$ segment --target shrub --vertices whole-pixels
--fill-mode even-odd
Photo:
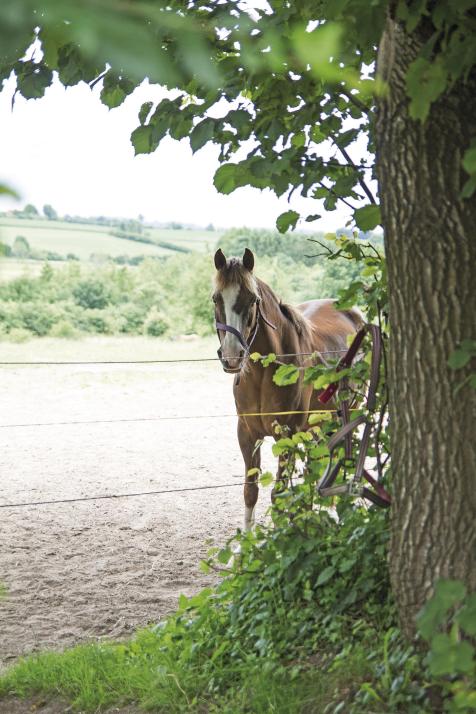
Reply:
[[[21,322],[21,326],[38,336],[43,336],[47,335],[51,328],[58,318],[58,312],[55,306],[47,305],[40,303],[24,303],[20,306],[19,315]]]
[[[32,333],[24,328],[12,328],[8,334],[8,340],[15,343],[22,343],[32,338]]]
[[[64,338],[75,338],[79,336],[78,330],[72,325],[70,321],[62,319],[55,324],[51,327],[49,334],[53,337]]]
[[[17,236],[14,241],[12,249],[12,253],[15,257],[26,258],[30,253],[30,246],[26,238],[22,236]]]
[[[146,320],[144,324],[144,330],[145,334],[154,337],[159,337],[163,335],[168,330],[168,325],[164,317],[154,308],[152,308],[148,315]]]
[[[12,251],[11,247],[7,244],[2,242],[0,242],[0,257],[6,257],[10,256]]]
[[[87,309],[103,309],[109,304],[109,294],[104,284],[99,280],[91,278],[79,282],[73,289],[73,295],[77,305]]]
[[[86,309],[77,313],[74,320],[75,326],[82,331],[103,334],[110,334],[114,332],[114,321],[111,316],[100,309]]]
[[[125,303],[119,306],[117,323],[120,332],[131,334],[136,334],[141,332],[147,315],[147,307],[141,304]]]

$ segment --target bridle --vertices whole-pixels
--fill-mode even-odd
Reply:
[[[241,361],[240,366],[233,368],[227,367],[227,362],[223,357],[222,347],[220,346],[217,353],[225,372],[230,373],[236,373],[240,371],[243,361],[249,356],[252,345],[256,337],[259,327],[259,323],[260,317],[269,326],[273,329],[277,329],[275,325],[266,318],[261,309],[261,297],[258,296],[255,301],[256,307],[256,319],[255,324],[250,334],[250,336],[247,341],[244,336],[239,330],[232,326],[221,322],[215,319],[215,325],[218,337],[220,341],[220,332],[228,332],[234,335],[239,341],[244,350],[244,354]]]

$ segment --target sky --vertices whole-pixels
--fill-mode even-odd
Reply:
[[[32,203],[40,210],[45,203],[52,204],[60,215],[102,216],[136,218],[142,214],[147,222],[176,222],[205,226],[210,223],[219,228],[241,226],[273,228],[277,215],[291,208],[304,214],[321,213],[321,220],[301,226],[307,229],[331,231],[344,226],[349,219],[349,213],[345,208],[326,214],[320,201],[293,196],[289,205],[285,196],[278,200],[272,192],[244,187],[227,196],[219,194],[213,186],[213,176],[218,166],[218,147],[206,146],[193,156],[187,139],[178,142],[167,137],[153,154],[134,157],[134,151],[129,138],[131,131],[138,126],[138,111],[144,101],[157,101],[167,95],[164,89],[144,83],[118,108],[109,111],[99,100],[100,84],[92,92],[85,83],[66,89],[56,80],[40,100],[27,100],[17,96],[12,110],[13,82],[9,79],[0,95],[0,182],[15,188],[22,198],[19,202],[3,197],[0,202],[0,210],[22,207],[26,203]]]

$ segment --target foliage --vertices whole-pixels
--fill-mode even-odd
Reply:
[[[421,636],[429,643],[430,647],[426,661],[429,673],[436,681],[449,700],[447,710],[454,713],[476,710],[476,650],[474,646],[474,638],[476,634],[476,594],[467,594],[464,584],[460,581],[440,580],[436,585],[434,595],[420,614],[418,621],[418,629]]]
[[[84,280],[77,283],[72,292],[76,304],[84,308],[99,309],[105,308],[109,302],[109,296],[107,290],[101,281],[92,279]]]
[[[84,1],[79,8],[72,0],[41,0],[41,22],[37,35],[44,56],[25,54],[38,25],[37,4],[34,0],[6,0],[1,9],[2,66],[0,76],[17,75],[17,91],[27,98],[41,98],[56,72],[65,87],[85,81],[92,87],[102,80],[101,100],[110,108],[118,106],[144,78],[179,90],[178,95],[162,100],[155,108],[151,102],[144,103],[131,139],[136,153],[150,153],[167,134],[178,140],[188,136],[194,152],[210,142],[219,144],[221,165],[214,178],[217,189],[225,194],[245,185],[271,189],[278,195],[295,192],[321,199],[326,211],[334,210],[337,200],[343,201],[352,209],[357,226],[363,229],[376,227],[381,218],[370,186],[374,168],[366,162],[364,135],[373,151],[374,96],[385,88],[375,75],[376,53],[387,13],[394,14],[422,45],[405,76],[412,117],[424,122],[433,103],[450,87],[468,76],[475,63],[474,0],[456,3],[377,0],[369,4],[361,0],[315,3],[305,0],[290,4],[271,1],[266,10],[252,11],[233,2],[194,0],[184,12],[183,3],[157,1],[131,8],[107,2],[99,7],[91,0]],[[476,188],[475,141],[464,155],[463,166],[469,177],[462,194],[469,197]],[[300,215],[292,208],[277,219],[280,231],[296,225]],[[305,217],[309,221],[317,220],[316,214]]]
[[[146,258],[135,261],[137,268],[123,268],[110,263],[93,267],[71,261],[59,270],[54,270],[46,262],[38,278],[21,277],[0,285],[0,321],[3,333],[10,333],[14,330],[31,330],[32,321],[25,322],[25,308],[39,316],[47,314],[48,318],[42,321],[43,328],[32,330],[33,334],[45,334],[48,325],[48,334],[64,335],[87,331],[106,333],[148,334],[154,336],[189,333],[208,334],[213,331],[210,296],[212,262],[210,257],[192,253],[157,259]],[[292,258],[292,245],[286,238],[272,251],[269,233],[265,231],[230,231],[221,244],[231,251],[240,253],[243,240],[249,240],[264,248],[257,254],[267,260],[257,260],[257,274],[272,285],[283,299],[297,303],[307,299],[319,297],[335,297],[339,290],[349,285],[356,271],[352,261],[343,260],[335,262],[313,258],[308,265]],[[119,264],[125,261],[114,260]],[[341,267],[335,270],[340,261]]]
[[[464,339],[458,347],[450,356],[447,362],[452,370],[464,370],[468,371],[468,368],[476,356],[476,340],[468,339]],[[467,384],[474,389],[476,389],[476,373],[472,370],[458,386],[456,392],[458,391]]]
[[[35,217],[39,215],[39,213],[36,207],[32,204],[26,204],[23,210],[23,214],[28,217]]]
[[[17,236],[14,241],[11,252],[13,256],[25,258],[30,254],[30,246],[27,240],[24,236]]]
[[[56,211],[51,204],[45,204],[43,207],[43,215],[50,220],[55,220],[59,217]]]
[[[304,701],[322,703],[322,709],[335,696],[334,689],[352,663],[351,674],[358,677],[356,684],[369,674],[369,667],[362,664],[363,644],[389,622],[393,622],[392,606],[387,599],[388,583],[385,555],[388,527],[383,513],[350,509],[339,526],[323,510],[293,524],[288,520],[278,528],[269,527],[235,538],[241,545],[241,555],[218,586],[189,599],[181,596],[177,613],[150,630],[142,632],[131,643],[82,647],[62,655],[48,654],[30,658],[0,680],[0,693],[14,691],[24,694],[35,690],[50,695],[59,691],[83,710],[94,711],[97,707],[135,699],[155,711],[188,711],[214,704],[219,708],[223,696],[230,711],[266,711],[279,690],[293,694],[288,711],[299,711]],[[342,667],[336,662],[328,675],[328,681],[322,681],[317,672],[328,671],[347,636],[353,637],[354,646]],[[230,556],[230,544],[213,561],[219,569]],[[342,575],[319,582],[319,578],[331,565]],[[314,651],[320,667],[316,672],[307,665],[307,656]],[[244,698],[247,691],[251,702],[242,708],[232,709],[232,703]],[[369,537],[376,545],[375,557],[370,553],[367,544]],[[253,692],[259,674],[267,683]],[[352,536],[352,554],[346,542]],[[349,591],[355,594],[353,602],[348,601]],[[255,699],[262,700],[260,709],[254,705]],[[320,548],[312,541],[319,537]],[[286,711],[280,704],[276,711]]]

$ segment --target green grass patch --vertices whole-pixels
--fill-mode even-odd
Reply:
[[[274,527],[258,527],[255,534],[236,534],[242,551],[230,566],[231,544],[211,555],[205,566],[225,569],[225,576],[216,587],[205,589],[192,598],[180,597],[178,610],[157,626],[139,631],[131,642],[82,645],[61,653],[44,653],[21,660],[0,678],[0,698],[16,697],[66,701],[74,711],[99,712],[131,703],[146,711],[168,714],[191,712],[219,714],[431,714],[442,711],[463,713],[474,711],[476,660],[474,650],[459,634],[473,632],[474,595],[466,598],[462,584],[443,583],[421,620],[421,635],[431,643],[429,657],[404,641],[396,626],[396,614],[389,590],[386,551],[388,536],[387,513],[362,509],[343,504],[337,524],[324,512],[297,512],[292,522],[274,513]],[[279,497],[296,500],[296,493]],[[445,634],[450,626],[454,641]],[[442,637],[447,650],[441,651]]]
[[[300,712],[322,712],[329,703],[355,692],[371,671],[363,651],[359,648],[329,671],[323,671],[318,662],[311,660],[298,666],[283,666],[270,659],[257,660],[253,657],[224,666],[219,657],[215,666],[198,660],[192,665],[177,647],[165,647],[160,633],[144,629],[128,644],[97,644],[77,647],[61,654],[46,653],[23,660],[0,680],[0,698],[13,695],[23,698],[39,695],[52,700],[60,698],[69,702],[76,711],[93,712],[105,710],[109,707],[134,703],[149,711],[173,713],[193,711],[204,711],[238,714],[243,712],[293,714]]]
[[[237,534],[242,554],[228,567],[231,543],[211,557],[204,567],[226,568],[225,576],[216,587],[203,590],[193,598],[180,597],[178,611],[156,627],[140,631],[131,642],[80,646],[61,654],[48,653],[24,659],[0,679],[0,696],[40,696],[52,699],[62,697],[80,711],[99,711],[108,707],[133,702],[147,710],[159,712],[279,712],[292,714],[307,711],[323,712],[328,703],[346,700],[367,678],[372,667],[364,648],[382,639],[384,630],[393,619],[393,609],[388,597],[385,552],[388,531],[385,514],[350,511],[339,526],[323,511],[298,515],[292,521],[279,515],[274,527],[258,527],[255,533]],[[358,526],[350,552],[347,542]],[[335,578],[321,576],[331,570],[337,574]],[[368,541],[374,542],[374,553],[369,554]]]

